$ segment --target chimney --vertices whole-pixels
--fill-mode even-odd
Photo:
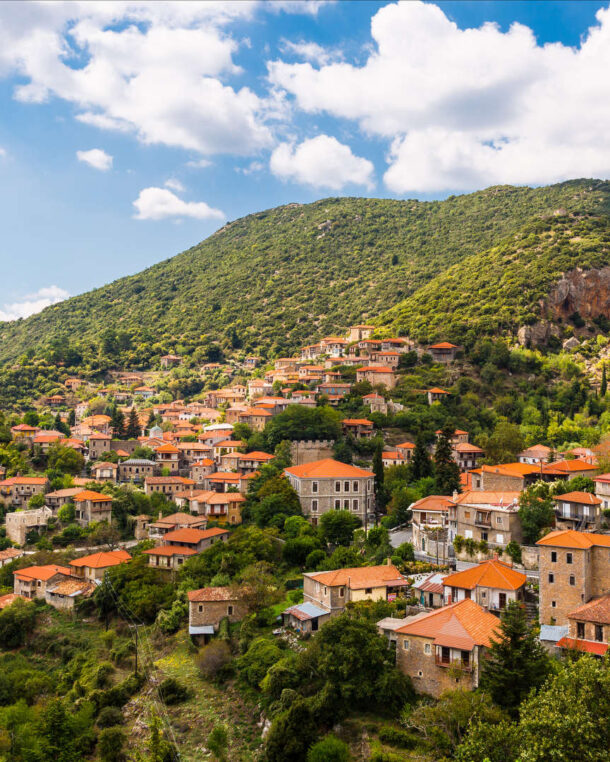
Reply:
[[[392,562],[390,557],[389,556],[386,560],[386,565],[390,566],[391,564],[392,566]]]
[[[163,515],[161,510],[160,509],[158,516],[158,520],[161,521],[162,518],[162,514]]]
[[[459,497],[459,493],[456,491],[454,491],[452,497],[452,499],[454,502],[457,501],[458,497]]]

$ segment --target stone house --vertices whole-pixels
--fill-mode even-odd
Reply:
[[[438,387],[434,387],[426,391],[428,400],[428,404],[431,405],[438,402],[442,402],[446,397],[451,394],[447,391]]]
[[[99,482],[110,481],[108,482],[116,483],[119,466],[115,463],[100,461],[92,465],[91,470],[91,475],[93,480]]]
[[[568,635],[562,638],[557,644],[558,648],[586,653],[601,657],[607,653],[610,647],[610,592],[591,600],[568,614]]]
[[[24,555],[24,551],[20,549],[14,548],[7,548],[7,549],[0,551],[0,568],[11,562]]]
[[[371,353],[371,361],[376,364],[387,366],[393,370],[397,370],[400,360],[401,352],[394,350],[383,350],[381,351],[375,351]]]
[[[197,486],[203,485],[204,479],[214,473],[215,469],[215,462],[210,458],[204,458],[201,460],[197,461],[192,464],[189,470],[189,476],[194,481]]]
[[[159,469],[167,469],[170,475],[176,475],[179,473],[181,462],[181,453],[180,449],[168,441],[167,443],[155,449],[155,457],[156,463]]]
[[[568,614],[594,598],[603,595],[610,590],[610,535],[580,532],[572,530],[557,530],[549,533],[536,543],[539,550],[539,579],[540,591],[539,618],[542,625],[568,625]]]
[[[188,592],[189,610],[189,635],[196,637],[204,636],[204,639],[214,634],[218,629],[220,622],[226,618],[231,623],[240,621],[248,612],[247,606],[231,587],[208,587]]]
[[[470,443],[459,442],[452,447],[452,451],[453,457],[462,472],[468,471],[479,467],[480,461],[485,457],[485,452],[479,447]]]
[[[454,361],[458,352],[461,350],[461,347],[448,342],[440,342],[435,344],[428,346],[428,352],[432,357],[435,362],[446,363]]]
[[[443,559],[447,555],[448,547],[454,539],[449,530],[449,510],[455,501],[446,496],[436,495],[431,495],[417,501],[410,506],[412,513],[412,540],[414,548],[429,555],[437,555],[437,544],[446,546],[439,552],[439,559]]]
[[[26,537],[29,531],[43,529],[47,528],[48,520],[54,514],[50,508],[44,506],[37,509],[25,510],[7,513],[5,517],[6,536],[13,542],[23,546],[26,542]]]
[[[356,370],[356,382],[367,381],[374,386],[382,386],[388,389],[395,388],[397,381],[397,377],[393,370],[389,367],[369,365]]]
[[[11,427],[11,433],[14,442],[26,442],[30,445],[36,435],[40,430],[39,428],[24,423]]]
[[[163,544],[191,548],[197,553],[204,551],[216,542],[227,542],[229,535],[229,531],[218,527],[208,529],[186,528],[176,529],[166,533],[163,538]]]
[[[74,497],[82,492],[82,487],[73,487],[46,493],[45,498],[45,505],[52,510],[54,516],[56,516],[59,509],[63,506],[74,501]]]
[[[363,403],[369,407],[371,413],[377,412],[385,415],[388,411],[388,405],[384,397],[377,393],[372,393],[363,396]]]
[[[103,579],[104,574],[107,569],[130,561],[132,557],[127,551],[119,549],[119,550],[100,552],[75,559],[69,563],[74,576],[85,579],[89,581],[98,581]]]
[[[457,533],[467,539],[473,539],[478,542],[486,541],[490,547],[505,548],[509,542],[514,541],[521,543],[523,538],[521,523],[518,513],[519,509],[519,492],[513,491],[480,491],[472,490],[458,495],[454,495],[453,501],[457,507]]]
[[[521,492],[532,484],[541,479],[541,466],[517,462],[498,465],[483,465],[473,474],[472,481],[473,489],[484,491],[512,491]]]
[[[242,453],[237,453],[238,469],[242,474],[252,473],[259,470],[261,466],[270,463],[274,458],[274,456],[268,453],[260,451],[255,451],[244,454]]]
[[[606,473],[594,477],[595,487],[595,494],[601,501],[601,511],[610,508],[610,474]]]
[[[406,463],[411,462],[415,448],[415,444],[407,441],[400,444],[396,445],[395,450],[401,455],[402,455]]]
[[[44,598],[45,596],[47,582],[56,575],[59,574],[70,576],[72,571],[69,567],[65,567],[56,565],[46,565],[42,566],[35,566],[19,569],[13,572],[14,582],[14,593],[29,599],[40,598]]]
[[[576,457],[575,459],[563,460],[556,461],[542,465],[542,471],[543,477],[546,481],[565,480],[571,480],[579,476],[585,476],[593,479],[599,472],[598,466]]]
[[[19,508],[27,505],[30,499],[35,495],[43,494],[48,487],[49,483],[46,477],[36,477],[16,476],[0,481],[0,504],[7,506],[12,506]]]
[[[437,608],[445,606],[443,581],[447,575],[436,572],[427,576],[413,585],[413,592],[419,597],[419,601],[421,605],[427,608]]]
[[[303,591],[304,601],[315,605],[334,615],[341,613],[348,602],[372,600],[393,600],[402,592],[410,588],[410,583],[388,559],[387,563],[379,566],[342,569],[326,572],[307,572],[303,574],[304,586]]]
[[[154,476],[150,477],[145,477],[144,484],[144,490],[146,495],[150,495],[155,492],[160,492],[170,498],[177,492],[195,486],[195,481],[189,478],[178,476]]]
[[[182,358],[179,356],[171,354],[168,354],[160,357],[160,363],[163,368],[169,368],[177,366],[181,364]]]
[[[74,496],[73,500],[75,507],[75,520],[84,527],[93,521],[98,522],[111,522],[112,514],[112,497],[108,495],[90,490],[84,490]]]
[[[241,506],[247,499],[239,492],[218,492],[210,490],[195,492],[190,495],[177,497],[177,502],[181,504],[186,503],[192,513],[220,523],[228,523],[234,525],[241,523]]]
[[[446,605],[468,599],[472,599],[484,609],[494,612],[501,612],[512,601],[520,601],[524,599],[527,576],[513,569],[507,564],[500,561],[497,556],[493,559],[484,561],[478,565],[462,571],[446,576],[443,582],[443,590],[444,601]]]
[[[354,326],[350,326],[348,330],[348,334],[347,339],[350,342],[358,342],[363,340],[370,339],[371,336],[375,329],[375,326],[367,325],[356,325]]]
[[[99,433],[95,433],[88,437],[88,442],[89,460],[94,461],[99,460],[103,455],[111,450],[111,440],[112,438],[110,434]]]
[[[181,512],[178,512],[164,517],[160,512],[157,520],[153,522],[149,521],[147,525],[148,531],[148,538],[154,540],[162,540],[166,533],[182,528],[205,529],[207,525],[207,520],[199,516]]]
[[[142,483],[146,477],[155,475],[158,468],[156,462],[147,459],[139,458],[130,458],[120,463],[118,467],[118,477],[120,483],[130,482],[137,483]]]
[[[385,469],[391,466],[401,465],[405,463],[405,458],[397,451],[382,451],[382,464]]]
[[[176,445],[180,452],[180,467],[190,468],[194,462],[195,463],[205,458],[212,458],[213,454],[213,447],[202,442],[181,442]]]
[[[338,397],[342,398],[348,395],[351,390],[352,384],[346,383],[331,382],[329,383],[322,383],[318,385],[317,390],[318,394],[330,397]]]
[[[263,431],[267,423],[271,418],[271,413],[266,409],[255,407],[250,407],[239,412],[237,418],[238,422],[248,425],[253,431]]]
[[[319,517],[328,511],[340,509],[348,510],[358,517],[364,525],[367,516],[374,510],[374,476],[373,472],[328,458],[287,468],[285,472],[292,486],[297,493],[305,516],[316,526]]]
[[[407,618],[405,624],[394,629],[394,638],[396,642],[396,662],[399,669],[411,678],[417,691],[438,698],[444,691],[456,689],[456,684],[465,689],[472,690],[478,688],[481,663],[493,637],[497,637],[498,619],[481,607],[474,601],[466,599],[430,612]]]
[[[352,419],[346,418],[341,423],[344,435],[350,435],[357,439],[371,439],[374,435],[374,426],[373,422],[367,419]]]
[[[518,460],[520,463],[537,465],[541,463],[546,463],[552,460],[552,456],[553,452],[551,448],[546,445],[538,444],[525,449],[517,455]]]
[[[580,491],[576,491],[554,496],[556,522],[555,523],[557,529],[573,529],[579,531],[598,531],[601,527],[602,519],[601,510],[602,500],[594,494]]]
[[[331,613],[309,602],[305,602],[290,607],[282,612],[282,618],[283,626],[293,628],[297,633],[305,634],[317,632],[324,623],[330,619]]]
[[[82,598],[91,596],[95,591],[95,584],[82,578],[77,578],[59,573],[48,580],[46,587],[44,596],[46,603],[57,609],[62,610],[72,611],[77,601]]]

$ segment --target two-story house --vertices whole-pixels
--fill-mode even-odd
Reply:
[[[248,613],[246,605],[233,588],[229,587],[208,587],[188,592],[189,610],[189,634],[193,637],[207,639],[217,631],[221,621],[226,618],[231,623],[239,621]]]
[[[565,649],[602,657],[607,653],[610,647],[610,592],[591,600],[568,614],[568,635],[558,641],[557,646]]]
[[[160,469],[167,469],[167,473],[170,475],[176,475],[179,473],[181,462],[181,453],[180,449],[168,441],[167,443],[155,449],[155,458],[157,465]]]
[[[146,477],[153,476],[157,473],[158,467],[155,461],[143,458],[130,458],[121,462],[118,467],[118,478],[120,483],[131,482],[137,484],[143,483]]]
[[[356,369],[356,382],[368,381],[373,386],[382,386],[388,389],[395,388],[397,381],[397,377],[395,373],[390,367],[384,366],[374,366],[371,365]]]
[[[285,469],[285,473],[298,495],[304,515],[315,525],[321,515],[331,510],[348,510],[358,517],[364,524],[367,516],[373,512],[374,504],[374,472],[328,458]]]
[[[610,473],[605,473],[594,477],[595,487],[595,494],[601,501],[601,511],[606,510],[610,508]]]
[[[216,527],[204,530],[187,528],[170,531],[163,536],[162,545],[152,549],[144,550],[143,553],[149,556],[149,567],[170,569],[177,570],[187,558],[197,554],[210,547],[215,542],[227,542],[229,535],[229,531]]]
[[[444,595],[445,604],[455,603],[465,599],[472,599],[483,608],[493,612],[501,612],[512,601],[519,601],[524,599],[527,576],[496,558],[484,561],[476,566],[446,576],[443,581]]]
[[[72,569],[68,567],[53,565],[46,565],[42,566],[33,566],[20,569],[13,572],[14,582],[14,593],[29,599],[45,597],[47,582],[57,574],[65,575],[69,577],[72,573]]]
[[[106,494],[90,490],[83,490],[74,496],[73,500],[75,508],[75,520],[84,527],[93,521],[100,522],[104,521],[110,523],[112,516],[112,497]]]
[[[91,466],[91,476],[93,481],[100,482],[108,481],[114,483],[117,481],[117,476],[119,468],[118,464],[109,462],[100,461],[95,463]]]
[[[26,506],[33,495],[43,495],[49,484],[48,479],[44,477],[16,476],[0,481],[0,504],[7,506],[12,506],[19,508]]]
[[[488,543],[490,547],[505,548],[509,542],[514,541],[521,543],[523,535],[519,514],[519,492],[513,491],[480,491],[472,490],[459,495],[455,494],[453,499],[457,507],[457,533],[467,539],[473,539],[478,542],[484,541]]]
[[[451,497],[437,495],[431,495],[417,501],[410,506],[412,513],[412,541],[415,549],[436,556],[438,544],[440,550],[439,559],[447,555],[447,547],[454,540],[449,531],[449,507],[455,504]]]
[[[554,496],[556,523],[556,529],[574,529],[578,531],[595,531],[601,528],[601,510],[602,500],[594,494],[580,491],[575,491]]]
[[[131,560],[130,554],[124,550],[120,549],[110,551],[100,552],[75,559],[69,562],[73,575],[91,581],[98,581],[102,579],[107,569],[126,563]]]
[[[350,435],[358,439],[368,439],[374,437],[374,426],[373,422],[367,419],[352,419],[346,418],[341,422],[343,433],[346,435]]]

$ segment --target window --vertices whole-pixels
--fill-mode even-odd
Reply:
[[[566,563],[568,564],[572,564],[573,562],[573,554],[571,553],[567,553],[566,556]]]
[[[570,575],[569,579],[569,583],[571,586],[575,586],[576,581],[574,575]]]
[[[340,492],[341,490],[341,484],[338,480],[336,483],[335,481],[335,492]]]
[[[503,544],[503,534],[498,533],[497,535],[496,533],[496,543],[501,544]]]
[[[234,608],[232,605],[228,605],[227,610],[227,614],[228,616],[232,616],[233,614]]]
[[[204,608],[203,604],[199,604],[198,608],[198,612],[203,614]]]
[[[316,481],[312,482],[312,492],[314,493],[318,493],[318,482],[314,482]]]
[[[464,518],[466,519],[470,519],[471,513],[470,515],[470,511],[465,511],[464,514]]]
[[[502,516],[498,516],[497,515],[496,520],[497,525],[502,525]]]
[[[487,591],[483,590],[482,589],[481,594],[482,599],[486,599],[486,592]]]
[[[551,606],[552,608],[556,608],[556,601],[554,600],[552,601],[551,602]]]
[[[551,553],[551,562],[553,563],[557,562],[557,552],[553,551]]]
[[[323,592],[324,595],[327,595],[327,587],[324,587]]]
[[[473,531],[469,529],[466,529],[465,532],[465,538],[468,539],[472,539],[473,537]]]
[[[577,638],[580,639],[584,639],[585,637],[585,624],[582,622],[578,622],[577,625]]]
[[[468,651],[461,651],[461,662],[463,667],[469,667],[470,663],[470,652]]]
[[[345,587],[340,587],[339,590],[339,597],[344,597],[345,593]]]
[[[344,492],[349,492],[350,490],[350,485],[348,481],[347,481],[345,482],[344,483]]]
[[[358,492],[359,490],[359,483],[356,481],[354,481],[352,485],[352,488],[353,492]]]
[[[601,625],[596,624],[595,627],[595,640],[598,642],[603,642],[603,626]]]
[[[554,575],[553,573],[549,573],[548,577],[548,581],[550,584],[554,583]]]
[[[359,501],[358,499],[354,499],[352,502],[352,505],[353,511],[357,512],[359,509]]]
[[[336,499],[335,502],[335,506],[334,506],[336,510],[339,510],[341,507],[341,503],[340,499]]]
[[[430,643],[425,643],[424,648],[424,652],[426,655],[430,655],[431,653],[431,647]]]
[[[372,594],[372,588],[366,588],[365,590],[365,594],[369,595]]]
[[[345,500],[344,501],[344,508],[345,510],[349,510],[350,505],[350,501],[347,499]]]
[[[410,646],[410,644],[409,640],[405,639],[404,641],[403,639],[403,649],[405,650],[409,650]]]

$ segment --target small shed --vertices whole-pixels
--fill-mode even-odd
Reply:
[[[290,627],[301,633],[309,633],[318,631],[321,625],[325,623],[330,617],[330,612],[315,605],[309,602],[305,602],[289,608],[282,612],[282,617],[283,625]]]

